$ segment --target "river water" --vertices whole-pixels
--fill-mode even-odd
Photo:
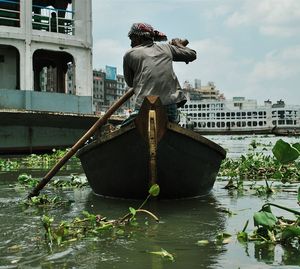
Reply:
[[[259,210],[266,201],[283,205],[297,210],[297,185],[280,185],[281,191],[277,192],[270,197],[253,195],[247,188],[247,181],[245,185],[245,192],[229,191],[223,188],[227,182],[222,179],[218,179],[211,194],[197,199],[170,201],[150,201],[145,207],[160,218],[159,224],[143,215],[137,217],[139,225],[135,227],[126,227],[124,233],[119,235],[106,234],[91,239],[84,239],[50,248],[44,239],[44,231],[41,218],[44,214],[51,216],[56,220],[69,220],[77,216],[84,210],[113,219],[121,217],[128,211],[128,207],[138,207],[141,202],[137,201],[106,199],[94,196],[89,187],[72,190],[56,190],[46,187],[45,193],[58,195],[64,199],[73,201],[70,205],[58,206],[54,208],[25,207],[22,202],[29,191],[16,187],[16,180],[21,171],[0,172],[0,268],[134,268],[151,268],[155,269],[180,268],[300,268],[300,256],[299,249],[293,248],[288,248],[278,245],[248,243],[242,244],[238,242],[236,234],[243,229],[245,223],[249,219],[248,232],[253,231],[253,214]],[[278,138],[271,136],[210,136],[209,138],[220,144],[228,150],[228,157],[235,158],[254,149],[248,145],[255,140],[258,146],[255,150],[270,154],[272,146]],[[57,177],[68,178],[71,173],[82,174],[80,167],[76,166],[60,173]],[[216,244],[215,239],[219,233],[231,233],[229,240],[222,244]],[[160,251],[164,249],[173,256],[174,261],[151,253]],[[39,177],[44,176],[47,171],[26,169],[27,173]],[[299,142],[299,138],[282,138],[289,142]],[[274,214],[280,216],[285,213],[273,209]],[[208,240],[207,244],[198,244],[204,240]]]

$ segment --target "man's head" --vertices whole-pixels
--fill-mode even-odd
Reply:
[[[144,23],[134,23],[131,27],[130,32],[129,30],[128,36],[131,40],[131,46],[134,47],[141,44],[146,41],[162,41],[167,40],[167,39],[166,35],[158,31],[154,30],[152,26],[148,24]]]

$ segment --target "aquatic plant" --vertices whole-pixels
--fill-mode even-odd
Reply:
[[[62,189],[75,188],[80,188],[84,187],[88,185],[88,182],[85,176],[80,176],[72,174],[71,174],[69,180],[65,180],[60,178],[57,178],[50,182],[49,185],[50,187]],[[31,175],[24,173],[23,173],[18,176],[17,181],[18,179],[18,184],[27,188],[32,188],[36,186],[40,181],[39,179],[35,178],[34,179]]]
[[[46,215],[43,216],[42,219],[43,226],[45,230],[45,238],[51,249],[54,243],[59,246],[66,243],[78,240],[82,238],[95,237],[102,235],[106,232],[109,232],[114,235],[124,235],[124,228],[126,224],[130,224],[136,227],[137,223],[136,220],[137,214],[144,213],[151,217],[158,222],[159,220],[154,214],[149,211],[141,208],[144,204],[145,206],[145,201],[148,201],[151,196],[157,196],[160,190],[158,185],[154,184],[149,190],[149,194],[141,206],[136,209],[129,207],[129,212],[122,217],[118,219],[114,220],[109,220],[105,217],[99,214],[95,215],[84,210],[80,215],[69,221],[62,221],[58,224],[54,224],[54,218]]]
[[[37,196],[35,196],[28,199],[23,202],[25,206],[29,206],[48,207],[46,208],[52,207],[69,205],[74,201],[68,200],[70,201],[65,201],[61,198],[57,196],[55,196],[51,197],[45,194]]]
[[[273,153],[276,158],[280,163],[285,164],[291,163],[295,161],[299,158],[300,154],[300,143],[289,144],[281,139],[279,140],[278,140],[272,150]]]
[[[69,149],[61,150],[57,150],[53,149],[51,154],[31,154],[17,159],[11,158],[0,158],[0,171],[10,171],[19,169],[23,167],[23,168],[38,169],[47,169],[54,165],[58,160],[62,158]],[[79,163],[80,161],[76,156],[72,156],[72,157],[69,161],[72,163]],[[63,169],[67,169],[66,165]]]
[[[60,159],[64,156],[69,149],[61,150],[59,150],[53,149],[51,154],[31,154],[21,159],[21,161],[26,167],[31,168],[44,168],[44,169],[48,168],[52,166]],[[72,156],[70,160],[79,162],[79,160],[76,156]]]
[[[300,212],[283,206],[271,203],[265,203],[260,211],[255,213],[253,217],[254,225],[256,228],[253,232],[249,234],[245,232],[246,228],[248,224],[248,220],[243,230],[237,234],[237,237],[240,242],[254,241],[257,242],[266,242],[274,244],[290,244],[295,246],[300,249]],[[287,219],[283,217],[277,217],[273,214],[271,210],[271,206],[273,206],[289,212],[295,214],[296,218],[297,219],[293,220]]]
[[[298,252],[300,249],[300,212],[296,210],[274,203],[270,203],[268,202],[263,205],[260,211],[253,214],[253,219],[255,230],[249,233],[246,230],[248,226],[249,220],[247,220],[242,231],[237,233],[237,237],[238,241],[244,244],[248,242],[254,242],[256,246],[262,247],[266,244],[273,247],[268,248],[267,252],[270,253],[274,252],[274,246],[277,244],[294,249]],[[293,164],[296,168],[300,165],[297,161],[299,158],[299,151],[300,147],[299,143],[293,144],[291,145],[280,139],[276,143],[272,150],[275,159],[274,164],[280,163],[276,168],[279,169],[283,167],[291,167]],[[293,220],[282,217],[275,216],[271,210],[271,207],[275,207],[293,214],[296,218]],[[297,203],[300,205],[300,187],[298,187]],[[273,190],[266,180],[266,188],[268,192],[273,191]],[[299,171],[294,179],[299,180]],[[287,180],[281,180],[284,182]]]
[[[9,159],[0,159],[0,171],[8,171],[15,170],[19,168],[19,162]]]
[[[70,180],[65,180],[58,178],[54,179],[49,185],[56,188],[64,188],[62,189],[69,188],[80,188],[84,187],[88,185],[88,182],[85,176],[80,176],[72,174],[71,175]]]
[[[239,180],[260,180],[265,179],[280,180],[283,182],[300,181],[300,175],[299,162],[295,161],[299,158],[300,144],[298,143],[291,145],[282,140],[278,140],[272,150],[274,156],[269,156],[260,152],[250,153],[243,155],[238,159],[229,159],[227,158],[222,162],[219,173],[219,177],[228,177],[231,181],[232,179]]]
[[[18,176],[17,180],[19,184],[25,187],[31,188],[36,186],[39,182],[40,181],[36,178],[32,178],[32,176],[28,174],[24,173],[23,173]]]

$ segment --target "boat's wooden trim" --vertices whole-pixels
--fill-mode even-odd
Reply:
[[[135,120],[135,123],[137,128],[141,135],[145,140],[146,141],[148,141],[148,114],[150,110],[155,110],[156,116],[157,141],[158,142],[161,140],[164,135],[166,131],[166,127],[168,120],[165,110],[165,109],[160,100],[158,96],[147,96],[144,100],[142,106],[138,115]]]
[[[226,156],[226,152],[222,147],[208,139],[207,139],[199,134],[191,130],[180,127],[178,124],[168,122],[167,125],[167,129],[171,130],[189,137],[202,143],[205,144],[218,152],[223,155],[223,158],[227,157]]]
[[[149,110],[148,119],[148,136],[149,156],[149,162],[150,180],[150,184],[152,185],[156,183],[157,179],[157,122],[156,111],[154,110]]]

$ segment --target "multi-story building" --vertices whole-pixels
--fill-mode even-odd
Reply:
[[[208,84],[203,86],[202,87],[201,82],[199,79],[195,79],[195,87],[193,87],[187,80],[183,85],[183,89],[185,92],[189,100],[224,100],[225,98],[223,94],[217,89],[214,83],[215,82],[208,82]]]
[[[117,81],[115,80],[106,79],[105,82],[105,104],[108,108],[109,107],[117,100]]]
[[[119,96],[119,98],[125,93],[126,85],[125,80],[123,75],[117,75],[117,89],[116,94],[118,98]]]
[[[105,94],[105,72],[102,70],[93,70],[93,107],[94,111],[98,112],[104,110],[104,106],[105,98],[104,100]]]
[[[83,134],[95,119],[92,108],[92,0],[0,0],[0,148],[1,152],[48,150],[54,148],[70,146]],[[72,69],[72,80],[68,85],[69,70]]]
[[[92,49],[91,0],[62,0],[58,1],[36,0],[0,0],[0,104],[0,108],[6,108],[25,109],[41,111],[54,111],[78,113],[92,113],[92,64],[91,53]],[[67,76],[70,66],[72,66],[73,82],[70,89],[67,84]],[[5,103],[1,102],[3,94],[12,98],[5,98]],[[50,92],[58,93],[62,95],[49,94]],[[69,92],[78,97],[70,96]],[[43,96],[38,92],[43,92]]]
[[[221,95],[219,90],[217,90],[217,89],[214,83],[215,82],[208,82],[208,84],[204,86],[200,86],[200,88],[196,90],[198,90],[201,96],[201,99],[217,100],[224,99],[224,97],[222,93]]]
[[[104,112],[123,95],[127,89],[125,81],[124,76],[116,73],[116,68],[112,67],[106,67],[106,71],[102,70],[93,70],[93,108],[95,112]],[[117,113],[122,114],[127,113],[125,112],[131,108],[132,101],[131,103],[129,99],[120,109],[118,109]]]

